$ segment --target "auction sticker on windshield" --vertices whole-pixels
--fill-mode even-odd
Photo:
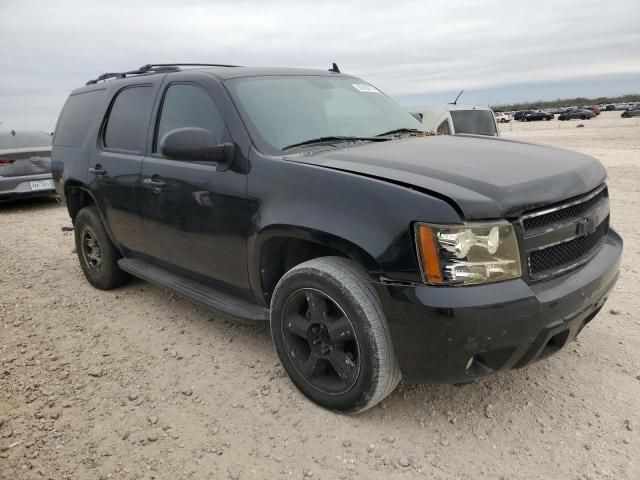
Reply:
[[[352,86],[361,92],[377,93],[381,92],[371,85],[367,84],[352,84]]]

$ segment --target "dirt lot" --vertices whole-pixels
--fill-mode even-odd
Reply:
[[[609,168],[613,224],[627,241],[621,279],[603,313],[564,351],[523,371],[508,372],[464,387],[403,385],[379,407],[356,417],[340,416],[315,407],[298,393],[278,365],[266,327],[230,322],[139,280],[111,293],[94,290],[84,279],[73,250],[72,233],[60,231],[69,221],[65,210],[49,200],[0,206],[0,478],[5,479],[160,479],[397,478],[462,479],[640,479],[640,322],[639,271],[635,263],[640,257],[640,126],[638,120],[622,120],[616,111],[585,122],[543,122],[505,126],[505,137],[571,148],[597,157]]]

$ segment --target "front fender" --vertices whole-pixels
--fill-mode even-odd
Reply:
[[[382,180],[320,166],[291,162],[280,158],[264,157],[253,151],[248,186],[248,196],[257,206],[252,234],[248,238],[248,260],[250,282],[254,292],[260,292],[260,261],[263,247],[269,239],[278,236],[289,236],[314,242],[339,251],[358,262],[373,275],[401,281],[417,282],[421,281],[411,226],[416,221],[427,221],[437,223],[458,223],[461,219],[452,206],[443,200],[404,186]]]

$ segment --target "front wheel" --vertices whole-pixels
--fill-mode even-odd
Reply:
[[[396,360],[389,328],[378,295],[365,271],[352,261],[341,257],[322,257],[298,265],[285,274],[276,286],[271,303],[271,332],[276,351],[290,378],[303,394],[322,407],[346,413],[357,413],[371,408],[391,393],[400,381],[400,373]]]

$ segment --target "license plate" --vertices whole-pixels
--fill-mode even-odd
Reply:
[[[32,181],[30,182],[30,186],[32,191],[46,190],[50,190],[53,189],[53,184],[52,180],[42,180],[38,181]]]

